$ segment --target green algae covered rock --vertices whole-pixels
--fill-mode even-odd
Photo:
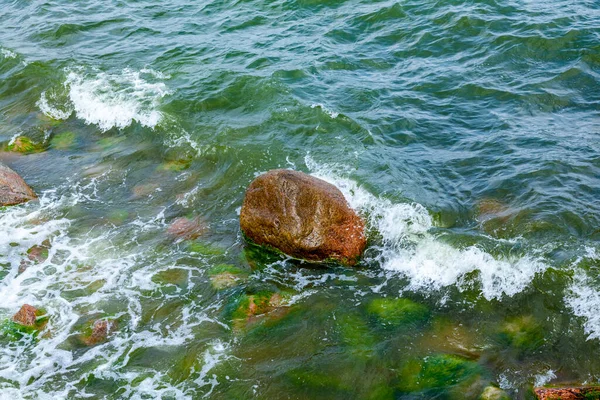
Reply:
[[[233,299],[225,308],[224,312],[226,317],[230,320],[233,328],[237,331],[241,331],[254,325],[269,314],[274,318],[278,319],[285,315],[289,308],[287,305],[287,295],[269,290],[261,290],[241,294]]]
[[[404,298],[391,299],[389,298],[379,298],[370,302],[367,308],[368,312],[373,315],[384,325],[397,326],[408,324],[415,324],[420,325],[425,323],[430,318],[430,313],[427,307],[408,299]]]
[[[341,335],[341,342],[348,347],[349,350],[352,354],[362,356],[368,356],[373,352],[377,342],[377,338],[372,334],[368,325],[358,314],[348,314],[342,316],[337,319],[338,324]]]
[[[47,323],[47,316],[45,310],[39,309],[25,303],[21,308],[12,318],[13,319],[4,322],[0,327],[0,334],[3,336],[13,340],[18,340],[25,336],[31,336],[35,337],[44,328]]]
[[[245,280],[248,276],[248,272],[240,268],[227,264],[220,264],[211,268],[208,272],[210,278],[211,284],[215,289],[219,290],[231,287],[237,285],[241,281]]]
[[[100,319],[89,323],[84,330],[84,332],[80,335],[80,339],[82,343],[88,346],[94,346],[101,343],[106,341],[110,335],[117,331],[118,327],[118,324],[116,320],[106,319]]]
[[[67,132],[62,132],[54,135],[50,141],[50,147],[60,150],[67,150],[71,148],[75,144],[76,136],[75,132],[69,131],[65,131]]]
[[[25,136],[19,136],[10,141],[6,147],[8,151],[20,153],[24,154],[28,154],[41,152],[45,150],[45,148],[43,144],[32,141],[29,137]]]
[[[544,334],[542,326],[531,316],[527,315],[508,319],[502,326],[499,336],[500,336],[501,341],[519,350],[532,350],[537,348],[543,344],[544,340]]]
[[[477,377],[481,371],[480,366],[476,363],[454,355],[446,354],[438,354],[429,356],[421,360],[412,360],[408,362],[400,372],[400,384],[399,389],[404,392],[416,392],[433,389],[446,388],[466,382]]]
[[[510,400],[510,398],[506,392],[499,388],[494,386],[487,386],[484,390],[479,398],[479,400]]]

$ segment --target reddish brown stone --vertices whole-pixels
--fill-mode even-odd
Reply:
[[[118,326],[117,321],[105,320],[96,320],[93,324],[90,334],[82,336],[81,339],[83,343],[89,346],[93,346],[100,343],[105,341],[109,335],[113,333],[117,330]]]
[[[26,326],[33,327],[36,325],[36,321],[38,316],[38,310],[34,307],[30,305],[26,304],[21,307],[21,308],[12,318],[13,321],[21,325]]]
[[[344,264],[351,265],[355,264],[366,246],[365,223],[349,206],[340,190],[334,186],[322,180],[300,172],[288,170],[273,170],[255,179],[248,188],[241,211],[240,220],[241,229],[247,237],[256,244],[275,248],[290,256],[311,261],[335,260]]]
[[[192,219],[181,217],[173,220],[169,227],[167,228],[167,232],[171,235],[177,238],[187,240],[192,240],[198,238],[206,232],[206,226],[199,217]]]
[[[0,206],[4,206],[20,204],[37,198],[36,194],[32,190],[17,173],[8,167],[0,163]]]
[[[600,399],[600,387],[569,387],[567,388],[535,388],[534,391],[539,400],[583,400]]]
[[[49,250],[51,246],[50,242],[47,238],[41,245],[36,245],[30,248],[27,252],[27,260],[22,260],[19,267],[19,273],[24,272],[30,265],[41,263],[45,261],[48,257]]]

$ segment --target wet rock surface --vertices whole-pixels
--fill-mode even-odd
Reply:
[[[15,205],[27,202],[36,199],[37,197],[33,191],[17,173],[5,165],[0,162],[0,206],[4,206]]]
[[[37,322],[37,318],[40,316],[41,312],[36,308],[30,305],[26,304],[21,307],[21,309],[12,317],[12,321],[24,326],[31,327],[35,327]]]
[[[167,229],[167,233],[171,236],[177,239],[184,240],[193,240],[201,236],[206,232],[207,228],[205,224],[199,217],[192,218],[180,217],[173,220]]]
[[[539,400],[583,400],[600,399],[600,387],[566,387],[564,388],[536,388],[534,391]]]
[[[81,340],[85,345],[89,346],[93,346],[103,342],[107,340],[108,336],[115,332],[118,328],[117,322],[113,320],[95,320],[91,326],[88,332],[81,336]]]
[[[366,246],[365,225],[362,219],[349,206],[339,189],[324,181],[301,172],[286,170],[274,170],[261,175],[253,181],[247,190],[240,217],[240,226],[246,237],[258,245],[272,247],[293,257],[315,262],[332,260],[349,265],[355,264]]]

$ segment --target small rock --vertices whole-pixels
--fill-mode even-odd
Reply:
[[[35,327],[36,325],[37,319],[40,314],[39,310],[32,306],[25,303],[21,308],[12,318],[13,321],[21,325],[31,327]]]
[[[577,400],[600,399],[600,387],[569,387],[567,388],[535,388],[534,391],[539,400]]]
[[[19,273],[23,272],[30,266],[34,264],[42,263],[47,259],[49,254],[49,250],[51,246],[50,242],[47,238],[41,245],[36,245],[30,248],[27,252],[27,260],[22,260],[19,269]]]
[[[33,191],[17,173],[8,167],[0,163],[0,206],[6,206],[19,204],[33,200],[38,198]]]
[[[9,151],[21,153],[31,153],[43,151],[44,149],[43,145],[38,144],[34,143],[31,139],[25,136],[19,136],[10,142],[7,147]]]
[[[482,393],[479,399],[482,400],[510,400],[510,398],[506,392],[499,388],[494,386],[487,386]]]
[[[199,237],[206,232],[206,226],[199,217],[191,219],[183,217],[174,219],[167,229],[167,233],[174,237],[184,240],[193,240]]]
[[[341,191],[333,185],[304,173],[290,170],[274,170],[261,175],[252,182],[247,190],[240,216],[240,226],[246,237],[258,245],[271,247],[293,257],[316,262],[333,260],[349,265],[355,264],[366,246],[365,223],[349,206]]]
[[[116,321],[112,320],[96,320],[91,327],[91,333],[85,334],[80,337],[83,343],[89,346],[93,346],[100,343],[105,341],[109,335],[113,333],[118,329],[118,325]]]

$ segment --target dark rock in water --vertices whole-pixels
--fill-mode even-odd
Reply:
[[[257,244],[274,248],[293,257],[315,262],[333,260],[349,265],[355,264],[366,246],[365,227],[364,221],[349,206],[340,190],[334,186],[322,180],[300,172],[288,170],[273,170],[255,179],[247,190],[240,217],[241,228],[246,237]]]
[[[20,204],[37,198],[36,194],[32,190],[17,173],[8,167],[0,163],[0,206],[6,206]]]
[[[206,226],[199,217],[190,219],[182,217],[176,219],[171,223],[167,229],[168,234],[179,239],[188,240],[193,240],[199,237],[205,233],[207,229]]]
[[[118,329],[118,325],[116,321],[112,320],[96,320],[91,327],[88,332],[81,336],[81,339],[83,343],[89,346],[93,346],[100,343],[105,341],[109,335],[113,333]]]
[[[569,400],[600,399],[600,387],[567,387],[565,388],[535,388],[534,391],[539,400]]]
[[[36,327],[37,318],[41,315],[40,311],[31,305],[25,304],[21,308],[12,318],[13,321],[21,325],[31,327]]]
[[[30,248],[27,252],[27,260],[22,260],[19,269],[19,273],[23,272],[30,266],[34,264],[42,263],[47,259],[49,254],[49,250],[51,246],[50,242],[47,238],[41,245],[36,245]]]

